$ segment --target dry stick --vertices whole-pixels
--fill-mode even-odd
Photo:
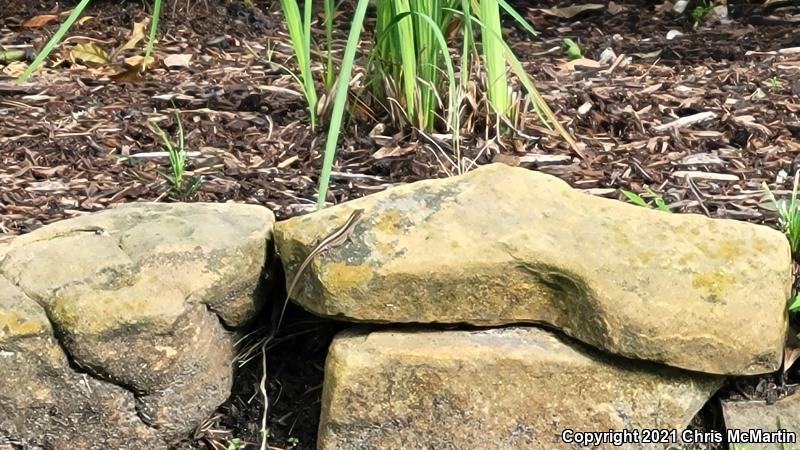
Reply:
[[[707,217],[711,217],[710,213],[705,205],[703,200],[702,195],[699,190],[694,183],[691,177],[687,174],[685,178],[690,190],[697,200],[701,208],[704,212]]]
[[[267,369],[266,350],[266,346],[269,340],[266,340],[262,346],[262,377],[259,384],[259,388],[264,400],[264,406],[261,424],[261,437],[262,439],[260,449],[263,450],[267,449],[267,420],[269,405],[269,400],[266,389]]]
[[[707,111],[680,118],[671,122],[653,127],[653,131],[666,131],[671,129],[678,130],[702,122],[716,118],[717,114],[713,112]]]

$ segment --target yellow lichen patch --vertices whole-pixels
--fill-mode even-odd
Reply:
[[[400,226],[399,224],[403,217],[398,210],[393,209],[384,211],[381,213],[376,222],[377,228],[380,232],[385,233],[390,235],[399,234],[404,227]]]
[[[731,275],[720,270],[713,270],[715,271],[693,274],[692,277],[692,287],[699,290],[703,290],[717,297],[724,295],[733,285],[735,281]]]
[[[329,285],[331,290],[345,290],[350,289],[354,286],[363,286],[368,284],[373,274],[373,270],[365,264],[355,265],[351,265],[344,262],[333,262],[325,265],[325,277],[326,281]]]
[[[752,248],[759,252],[765,252],[771,250],[771,246],[769,242],[762,238],[754,238],[751,242]]]
[[[51,312],[54,320],[61,326],[81,333],[97,333],[123,325],[149,322],[170,323],[185,312],[185,297],[180,291],[160,285],[155,279],[147,278],[138,283],[115,290],[101,291],[89,291],[79,290],[63,293],[53,303]]]
[[[730,240],[723,240],[717,244],[715,248],[714,247],[708,255],[718,259],[727,260],[731,260],[742,253],[744,243],[740,240],[728,239]]]
[[[642,252],[638,253],[637,258],[642,264],[649,264],[656,255],[653,251],[649,250],[643,250]]]
[[[18,337],[38,334],[45,326],[41,321],[23,317],[16,311],[6,311],[0,310],[0,337],[9,336]]]
[[[373,244],[375,249],[375,253],[379,255],[393,255],[398,252],[397,241],[393,241],[391,242],[377,242]]]

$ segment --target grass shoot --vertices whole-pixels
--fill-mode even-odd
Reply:
[[[792,192],[789,200],[785,199],[777,200],[767,185],[766,182],[762,183],[762,187],[775,209],[778,215],[778,223],[781,230],[787,237],[789,241],[792,255],[796,255],[800,246],[800,206],[798,203],[798,182],[800,178],[800,170],[795,174]]]
[[[646,193],[652,200],[645,199],[642,195],[623,189],[621,191],[624,196],[632,203],[638,206],[653,208],[666,212],[670,212],[670,208],[666,203],[661,195],[657,194],[648,187],[645,186]]]
[[[181,198],[185,198],[193,194],[199,188],[200,180],[197,176],[189,180],[185,180],[185,171],[187,160],[187,153],[185,145],[184,130],[179,114],[175,111],[175,118],[177,129],[177,141],[173,142],[164,130],[163,130],[154,122],[150,122],[151,127],[159,137],[167,153],[169,159],[171,174],[164,176],[170,184],[171,190]]]

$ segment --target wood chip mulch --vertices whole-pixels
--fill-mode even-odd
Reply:
[[[177,129],[171,108],[179,108],[189,150],[199,153],[189,159],[189,175],[203,177],[198,191],[190,201],[238,201],[269,206],[280,219],[312,209],[325,136],[324,129],[311,130],[300,89],[280,65],[292,65],[290,48],[277,2],[257,2],[258,10],[234,0],[167,1],[156,47],[156,64],[138,79],[119,66],[93,67],[69,61],[70,48],[90,41],[110,52],[128,40],[133,24],[149,17],[141,2],[95,1],[85,13],[90,18],[73,29],[42,70],[23,85],[13,83],[20,66],[0,64],[0,243],[46,224],[125,202],[180,199],[169,193],[163,174],[170,170],[160,142],[148,121],[174,135]],[[549,172],[594,195],[621,198],[619,188],[641,193],[648,187],[662,195],[672,210],[775,225],[775,215],[765,205],[763,182],[779,197],[788,195],[800,163],[800,33],[800,4],[785,1],[768,8],[729,0],[729,17],[693,26],[687,15],[672,14],[670,2],[605,2],[603,8],[566,19],[548,13],[554,2],[513,1],[542,34],[528,37],[509,21],[510,43],[550,105],[580,145],[581,158],[530,114],[523,119],[524,138],[498,144],[477,135],[467,136],[466,167],[495,161]],[[414,134],[390,129],[378,136],[368,115],[346,122],[334,171],[331,201],[339,202],[419,179],[446,176],[454,171],[440,148]],[[0,48],[41,48],[64,17],[42,26],[28,27],[25,22],[39,15],[64,13],[49,1],[7,0],[0,14]],[[584,59],[569,61],[561,43],[566,36],[579,43]],[[336,29],[337,58],[341,53],[347,29]],[[119,59],[137,54],[129,49]]]

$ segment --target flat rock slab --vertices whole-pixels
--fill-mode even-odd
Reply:
[[[316,242],[341,225],[353,209],[365,209],[348,242],[314,259],[302,277],[296,302],[316,314],[348,320],[370,322],[465,323],[487,325],[540,322],[563,330],[566,334],[604,350],[627,357],[656,361],[682,368],[717,374],[758,374],[779,369],[787,324],[785,308],[792,281],[789,244],[781,233],[767,227],[691,214],[670,214],[578,192],[559,179],[540,173],[498,164],[485,166],[462,176],[405,185],[306,216],[277,223],[275,231],[276,246],[284,262],[289,281]]]
[[[768,404],[763,401],[722,401],[722,408],[727,436],[726,442],[741,444],[744,449],[765,450],[774,450],[784,448],[779,444],[787,444],[789,449],[796,449],[800,440],[800,395],[796,394],[779,400],[773,404]]]
[[[576,432],[664,428],[682,430],[723,381],[721,376],[696,374],[647,363],[618,362],[595,351],[576,347],[550,332],[535,328],[512,327],[482,331],[347,331],[339,334],[333,341],[326,364],[318,445],[319,450],[430,448],[524,449],[581,448],[564,441],[567,428]],[[662,444],[652,446],[633,444],[619,448],[665,448]]]
[[[162,204],[136,203],[58,223],[19,237],[0,249],[0,362],[0,380],[14,380],[0,386],[0,437],[18,440],[33,448],[164,448],[167,443],[185,437],[230,395],[232,381],[233,339],[226,327],[239,327],[252,319],[264,303],[260,290],[274,218],[271,212],[259,206],[234,204]],[[92,436],[90,445],[68,445],[77,435]],[[53,418],[39,417],[48,409]]]

